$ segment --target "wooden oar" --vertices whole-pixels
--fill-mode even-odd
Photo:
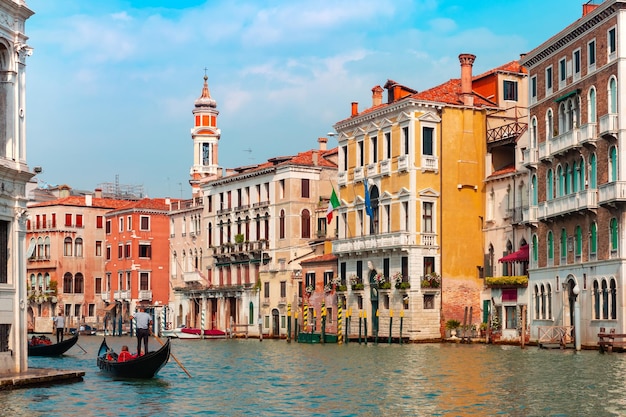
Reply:
[[[170,355],[176,362],[180,367],[189,377],[189,378],[193,377],[191,375],[181,363],[174,355],[170,350]],[[156,334],[152,333],[152,336],[163,346],[164,344]]]
[[[78,346],[84,353],[85,354],[88,352],[81,346],[77,343],[76,342],[76,346]]]

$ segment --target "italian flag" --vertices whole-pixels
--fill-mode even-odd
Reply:
[[[333,218],[333,210],[340,206],[340,202],[335,192],[334,187],[333,188],[332,193],[330,199],[326,215],[327,221],[327,225],[328,223],[329,225]]]

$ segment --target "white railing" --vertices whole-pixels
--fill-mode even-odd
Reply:
[[[538,162],[538,149],[534,148],[535,149],[526,149],[523,151],[524,163],[528,165],[536,165]]]
[[[589,123],[581,126],[579,130],[579,135],[580,133],[579,139],[581,144],[590,143],[595,143],[597,138],[596,131],[597,127],[597,123],[593,122],[594,123]]]
[[[421,158],[421,169],[424,170],[430,170],[434,171],[438,170],[438,158],[434,156],[428,155],[423,155]]]
[[[368,164],[366,168],[367,172],[367,176],[370,177],[374,176],[378,174],[378,167],[377,163],[370,163],[372,164]]]
[[[402,155],[398,157],[398,171],[407,171],[409,167],[409,160],[408,155]]]
[[[150,290],[140,290],[138,294],[138,299],[141,300],[146,300],[150,301],[152,298],[152,291]]]
[[[191,272],[184,272],[183,275],[183,281],[186,282],[200,282],[202,279],[202,277],[198,271],[193,271]]]
[[[598,190],[599,196],[599,202],[622,201],[626,201],[626,182],[622,181],[616,181],[600,185]]]
[[[551,140],[550,147],[550,154],[552,155],[561,153],[567,150],[578,146],[578,139],[579,135],[578,133],[578,129],[574,129],[559,135],[555,138]]]
[[[395,232],[376,235],[361,236],[348,239],[339,239],[333,242],[333,253],[351,253],[357,250],[363,250],[367,249],[372,250],[378,250],[399,248],[411,244],[410,233],[408,232]]]
[[[598,198],[598,192],[594,189],[589,189],[557,198],[547,201],[539,203],[539,216],[544,219],[577,211],[587,209],[593,209],[597,208]]]
[[[337,177],[338,181],[338,185],[343,186],[345,186],[347,183],[347,172],[345,171],[339,171]]]
[[[390,175],[391,171],[391,161],[388,159],[380,161],[380,173],[383,175]]]
[[[600,135],[611,134],[615,134],[618,129],[618,114],[607,114],[602,116],[601,116],[599,121],[600,123]]]
[[[104,302],[110,302],[110,292],[106,291],[108,292],[103,292],[101,293],[101,297]]]
[[[437,246],[437,235],[433,233],[421,233],[420,236],[420,244],[423,246]]]
[[[355,167],[354,170],[354,181],[363,181],[364,176],[363,167]]]

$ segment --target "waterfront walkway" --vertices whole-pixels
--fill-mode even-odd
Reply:
[[[24,372],[4,373],[0,374],[0,390],[6,390],[22,388],[27,388],[51,384],[68,383],[82,381],[85,371],[77,371],[41,368],[30,368]]]

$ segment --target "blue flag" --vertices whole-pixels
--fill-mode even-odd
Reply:
[[[363,184],[364,184],[365,205],[365,209],[367,214],[370,218],[373,218],[373,211],[371,205],[370,195],[369,190],[367,178],[364,178]]]

